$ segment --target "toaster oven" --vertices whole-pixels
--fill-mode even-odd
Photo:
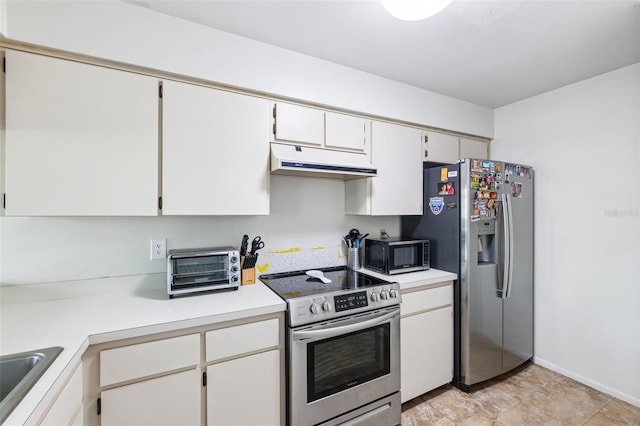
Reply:
[[[212,248],[169,250],[167,256],[167,290],[170,298],[181,294],[222,289],[232,289],[237,290],[240,282],[240,257],[237,249],[230,247],[214,247]]]

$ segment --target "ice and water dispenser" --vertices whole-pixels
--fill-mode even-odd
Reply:
[[[475,223],[477,228],[477,257],[479,265],[491,263],[496,263],[496,245],[495,230],[496,220],[482,220]]]

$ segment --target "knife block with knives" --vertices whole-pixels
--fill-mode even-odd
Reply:
[[[241,258],[241,263],[242,267],[241,276],[241,285],[248,285],[255,284],[256,280],[256,270],[255,266],[257,259],[257,254],[249,254]]]
[[[241,285],[248,285],[255,284],[256,280],[256,266],[258,255],[257,251],[264,247],[264,243],[259,236],[252,241],[251,252],[247,252],[249,236],[244,235],[242,240],[240,252],[241,258]]]

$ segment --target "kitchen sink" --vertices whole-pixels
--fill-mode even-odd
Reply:
[[[41,349],[25,352],[0,356],[0,423],[2,423],[19,403],[51,364],[62,351],[63,347],[52,347]]]

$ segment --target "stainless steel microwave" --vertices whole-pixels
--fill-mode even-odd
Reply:
[[[430,266],[430,251],[429,240],[409,240],[398,238],[377,239],[365,238],[364,257],[364,267],[368,269],[390,275],[424,270],[428,270]]]
[[[181,294],[222,289],[238,289],[240,282],[240,258],[239,251],[231,247],[215,247],[211,248],[170,250],[167,255],[167,290],[170,297]]]

